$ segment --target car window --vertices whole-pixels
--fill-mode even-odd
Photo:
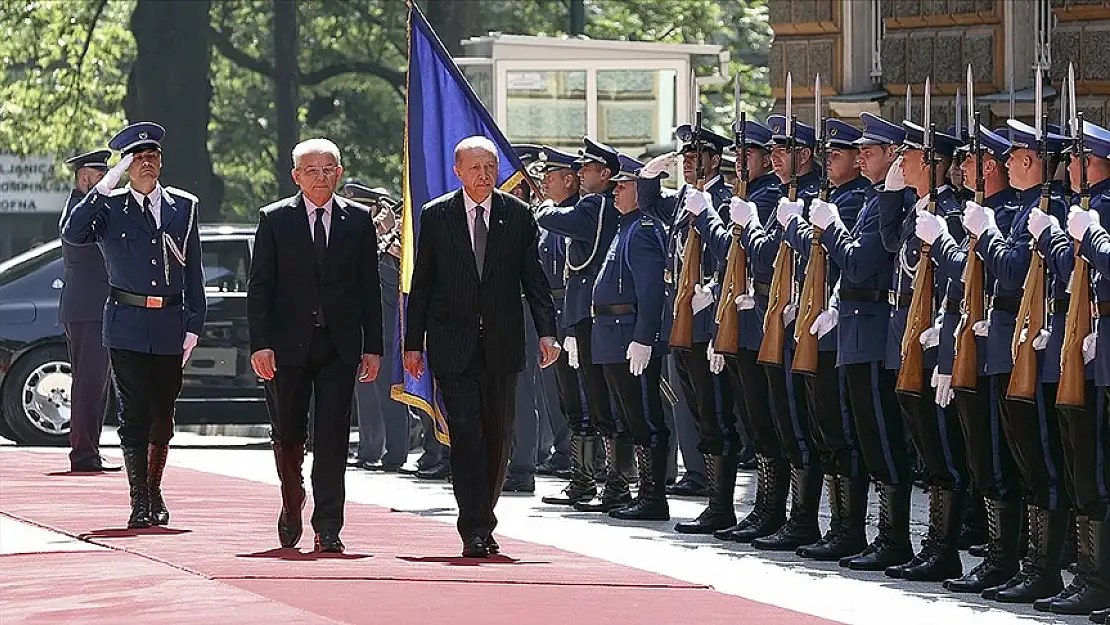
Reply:
[[[206,293],[245,293],[247,289],[249,262],[249,249],[246,240],[241,238],[222,238],[202,242],[205,283]]]
[[[30,274],[47,265],[56,261],[62,257],[62,248],[59,240],[54,240],[16,256],[0,264],[0,285],[6,285],[22,277]]]

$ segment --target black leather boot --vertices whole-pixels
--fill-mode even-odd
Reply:
[[[1063,589],[1060,567],[1067,533],[1073,523],[1070,507],[1051,511],[1034,506],[1029,506],[1029,550],[1022,570],[1014,579],[1017,583],[1010,584],[1006,587],[997,589],[990,598],[1003,603],[1032,603],[1036,600],[1053,596]]]
[[[838,530],[824,545],[811,548],[804,555],[799,549],[799,555],[820,561],[836,561],[844,557],[859,553],[867,547],[866,532],[866,515],[870,485],[867,478],[853,478],[838,475],[837,479],[841,509]]]
[[[973,490],[968,490],[965,514],[959,538],[959,549],[967,551],[973,547],[985,544],[988,536],[985,503],[983,497]],[[978,556],[979,558],[985,556],[985,551]]]
[[[1086,587],[1088,574],[1092,569],[1092,564],[1084,542],[1089,528],[1090,519],[1086,516],[1081,516],[1076,519],[1077,530],[1076,535],[1077,559],[1076,570],[1070,582],[1056,595],[1034,601],[1033,606],[1034,610],[1042,612],[1051,612],[1052,603],[1066,601]],[[1092,610],[1085,610],[1084,615]]]
[[[1089,616],[1089,621],[1093,623],[1104,624],[1110,624],[1110,609],[1093,611]]]
[[[930,524],[928,544],[919,555],[920,562],[902,568],[900,578],[910,581],[925,581],[938,582],[962,576],[962,565],[959,552],[959,539],[966,502],[966,490],[955,491],[933,488],[930,492]]]
[[[541,501],[546,504],[555,505],[566,505],[570,506],[580,502],[588,502],[596,496],[596,447],[600,442],[600,436],[583,436],[572,433],[570,442],[571,446],[571,478],[569,483],[559,495],[543,497]]]
[[[748,517],[736,526],[715,532],[714,536],[720,539],[743,543],[749,543],[753,540],[771,535],[780,530],[786,523],[786,504],[789,494],[791,476],[790,467],[786,460],[760,456],[757,468],[757,493],[756,506]]]
[[[630,440],[624,439],[602,438],[605,455],[605,472],[607,476],[602,492],[591,500],[583,501],[573,504],[574,509],[581,512],[599,512],[606,513],[629,504],[633,500],[628,486],[634,477],[634,446]]]
[[[148,468],[147,477],[150,500],[150,512],[152,524],[158,526],[167,526],[170,516],[161,493],[161,483],[168,456],[168,444],[163,445],[149,444],[148,451]]]
[[[825,474],[823,481],[828,500],[828,505],[830,513],[830,522],[827,530],[815,543],[801,546],[795,550],[796,555],[803,557],[812,550],[822,548],[840,532],[841,520],[845,506],[844,496],[836,475]]]
[[[1070,596],[1051,603],[1051,612],[1058,614],[1067,614],[1074,615],[1092,613],[1110,608],[1110,522],[1092,520],[1087,517],[1081,517],[1085,521],[1078,524],[1078,556],[1081,573],[1076,575],[1077,580],[1082,574],[1085,582]]]
[[[689,522],[680,522],[675,525],[675,531],[687,534],[710,534],[736,525],[734,502],[734,493],[738,460],[735,455],[721,456],[708,454],[704,456],[710,497],[707,508],[695,519]]]
[[[946,581],[943,586],[950,591],[961,593],[980,593],[1005,582],[1014,576],[1018,571],[1018,554],[1022,507],[1018,501],[989,500],[985,500],[988,530],[988,541],[987,554],[982,562],[961,578]]]
[[[670,519],[669,508],[665,492],[667,448],[636,446],[635,451],[640,480],[640,486],[636,498],[628,505],[608,512],[610,517],[623,520],[654,521],[666,521]]]
[[[150,494],[147,475],[148,470],[147,445],[139,447],[121,447],[130,489],[130,514],[127,526],[129,529],[148,528],[152,526],[150,506]]]
[[[821,471],[811,465],[807,468],[793,467],[791,473],[791,507],[789,519],[779,530],[770,535],[752,540],[751,545],[757,549],[775,551],[794,551],[801,546],[815,543],[820,537],[817,518],[821,495]]]
[[[302,512],[306,502],[306,496],[303,481],[304,444],[293,444],[273,443],[276,465],[281,485],[282,508],[278,520],[278,535],[281,546],[287,548],[296,547],[303,533],[303,525]]]
[[[909,538],[909,517],[910,497],[912,485],[908,484],[891,485],[887,484],[880,484],[879,489],[880,500],[879,521],[879,533],[875,540],[857,556],[841,559],[839,564],[853,570],[870,571],[884,571],[888,567],[908,562],[914,557]]]

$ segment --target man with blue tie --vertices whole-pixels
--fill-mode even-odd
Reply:
[[[110,292],[104,311],[104,345],[108,347],[118,403],[119,436],[130,486],[131,512],[127,527],[140,528],[168,524],[169,514],[161,493],[161,480],[173,431],[174,403],[182,386],[182,369],[196,343],[204,323],[206,308],[200,241],[197,226],[197,198],[190,193],[158,183],[162,162],[161,141],[166,131],[158,124],[143,121],[122,129],[108,144],[124,156],[70,213],[62,228],[62,238],[75,246],[97,242],[105,258]],[[114,189],[125,170],[129,175],[129,184],[121,189]]]
[[[107,408],[109,388],[109,355],[102,343],[104,303],[108,296],[108,282],[103,256],[97,244],[75,245],[62,239],[65,274],[59,306],[59,320],[65,328],[73,380],[72,384],[70,426],[70,467],[75,472],[119,471],[122,467],[104,463],[100,455],[99,442]],[[75,184],[59,223],[59,229],[63,226],[71,211],[103,177],[108,168],[107,161],[111,154],[111,150],[96,150],[67,159],[66,163],[74,168]]]

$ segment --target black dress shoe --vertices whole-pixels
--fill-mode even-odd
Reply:
[[[368,471],[383,471],[382,464],[380,461],[361,460],[355,465],[360,469]]]
[[[490,556],[489,546],[485,538],[475,535],[467,539],[464,543],[462,551],[462,556],[466,558],[484,558]]]
[[[557,476],[568,475],[570,471],[569,465],[563,464],[552,464],[548,462],[544,462],[536,467],[536,474],[540,475]]]
[[[387,473],[400,473],[404,465],[400,463],[381,463],[380,470]]]
[[[490,555],[498,555],[500,552],[500,547],[499,545],[491,534],[486,540],[487,550]]]
[[[434,466],[420,470],[415,474],[417,478],[431,480],[444,480],[450,478],[451,470],[449,463],[442,462]]]
[[[516,479],[506,479],[502,488],[502,492],[511,493],[534,493],[535,489],[535,485],[534,480]]]
[[[707,496],[707,487],[685,476],[672,486],[666,487],[666,494],[676,496],[696,497]]]
[[[343,553],[345,548],[344,544],[340,540],[338,532],[324,532],[315,534],[314,551],[324,553]]]
[[[398,468],[397,472],[402,474],[409,475],[414,475],[418,473],[421,469],[418,464],[412,463],[405,463]]]
[[[105,472],[117,472],[122,470],[123,466],[104,462],[102,458],[95,458],[93,459],[77,463],[71,463],[71,472],[88,472],[92,473]]]

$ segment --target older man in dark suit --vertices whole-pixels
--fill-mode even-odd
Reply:
[[[423,350],[427,350],[429,363],[444,399],[453,450],[451,457],[454,490],[459,509],[458,530],[464,542],[463,557],[483,557],[500,552],[492,533],[497,523],[494,510],[506,473],[513,418],[515,387],[519,372],[524,369],[525,335],[521,292],[528,303],[540,341],[541,365],[547,367],[559,357],[554,306],[537,250],[538,227],[528,206],[513,196],[495,189],[499,169],[496,145],[484,137],[468,137],[455,147],[455,171],[464,188],[434,200],[422,208],[417,253],[407,311],[404,364],[409,374],[419,379],[424,373]]]

